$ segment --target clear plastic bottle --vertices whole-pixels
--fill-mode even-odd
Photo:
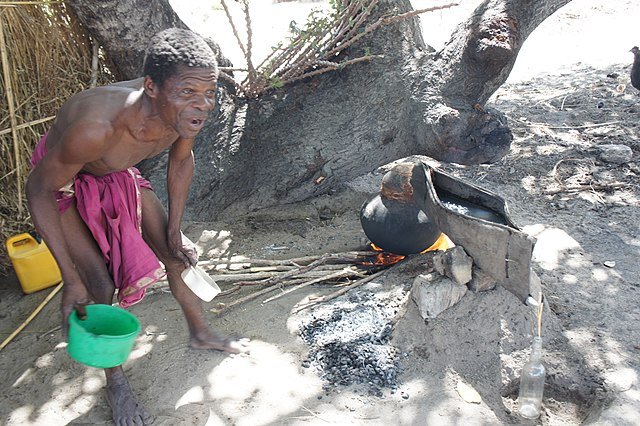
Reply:
[[[528,419],[535,419],[539,417],[541,410],[542,399],[543,395],[546,370],[542,362],[542,341],[541,337],[537,336],[533,338],[532,350],[529,361],[522,367],[520,378],[520,384],[518,402],[518,410],[521,417]]]

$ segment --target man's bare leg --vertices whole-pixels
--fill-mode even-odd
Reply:
[[[92,235],[80,217],[74,205],[67,210],[62,216],[62,225],[69,245],[70,253],[79,272],[92,298],[96,303],[105,304],[111,304],[115,290],[113,281],[109,274],[100,251]],[[106,397],[112,411],[113,420],[116,425],[147,424],[153,422],[153,417],[137,402],[122,368],[120,366],[113,368],[105,369],[106,383]]]
[[[181,273],[185,266],[178,260],[179,264],[173,267],[167,266],[167,277],[171,291],[183,310],[188,326],[190,334],[190,346],[195,349],[213,349],[233,353],[239,353],[247,351],[241,342],[222,335],[210,329],[204,317],[200,299],[195,296],[184,283],[181,277]]]
[[[171,254],[168,247],[167,234],[167,217],[159,200],[153,191],[143,188],[141,191],[142,195],[143,217],[143,237],[165,266],[171,291],[181,307],[186,319],[190,334],[190,347],[197,349],[213,349],[233,353],[247,352],[247,348],[243,341],[231,339],[211,330],[206,322],[200,299],[189,289],[181,278],[181,274],[185,267],[182,261]]]

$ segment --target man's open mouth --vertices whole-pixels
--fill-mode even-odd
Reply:
[[[194,128],[198,129],[202,127],[204,123],[205,120],[202,118],[191,118],[190,120],[189,118],[189,123],[192,128]]]

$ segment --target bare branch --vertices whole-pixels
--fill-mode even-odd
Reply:
[[[241,39],[240,38],[232,18],[228,8],[226,4],[225,0],[220,0],[228,20],[232,28],[233,33],[237,41],[239,46],[245,57],[246,57],[247,53],[247,52],[243,43]]]
[[[397,15],[386,15],[363,27],[371,17],[373,11],[379,0],[343,0],[329,18],[318,18],[314,15],[308,19],[307,27],[296,34],[285,48],[281,48],[282,44],[278,45],[258,67],[254,67],[251,58],[252,38],[251,21],[247,0],[242,0],[248,32],[247,47],[242,44],[224,0],[220,0],[247,62],[247,77],[240,83],[235,85],[240,93],[248,97],[256,97],[270,90],[308,78],[360,62],[383,57],[379,55],[367,55],[342,62],[334,61],[338,54],[381,26],[391,24],[423,13],[450,8],[459,4],[457,2],[417,10]]]
[[[286,290],[277,295],[271,297],[262,302],[263,304],[279,298],[283,296],[292,292],[311,285],[322,282],[338,278],[350,277],[355,275],[361,277],[365,275],[361,272],[360,272],[353,268],[344,268],[339,271],[329,274],[322,277],[316,278],[297,285]]]
[[[251,20],[249,10],[249,4],[248,0],[243,0],[243,7],[244,11],[247,30],[247,49],[245,53],[246,61],[248,69],[248,74],[247,78],[249,87],[254,86],[256,79],[256,71],[253,65],[251,56],[252,52],[252,31]]]
[[[375,279],[390,269],[391,268],[385,269],[387,270],[380,271],[354,282],[354,283],[339,290],[333,293],[317,298],[310,302],[303,305],[298,306],[294,311],[294,313],[297,313],[312,306],[314,306],[336,298],[346,293],[350,290],[354,288],[358,287]],[[396,265],[392,265],[392,267]]]

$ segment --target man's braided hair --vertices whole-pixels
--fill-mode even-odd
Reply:
[[[146,52],[143,69],[145,76],[149,76],[155,83],[162,87],[167,79],[178,74],[178,67],[182,66],[206,68],[212,68],[216,76],[218,75],[217,61],[213,51],[202,37],[188,30],[171,28],[160,32],[153,37]]]

